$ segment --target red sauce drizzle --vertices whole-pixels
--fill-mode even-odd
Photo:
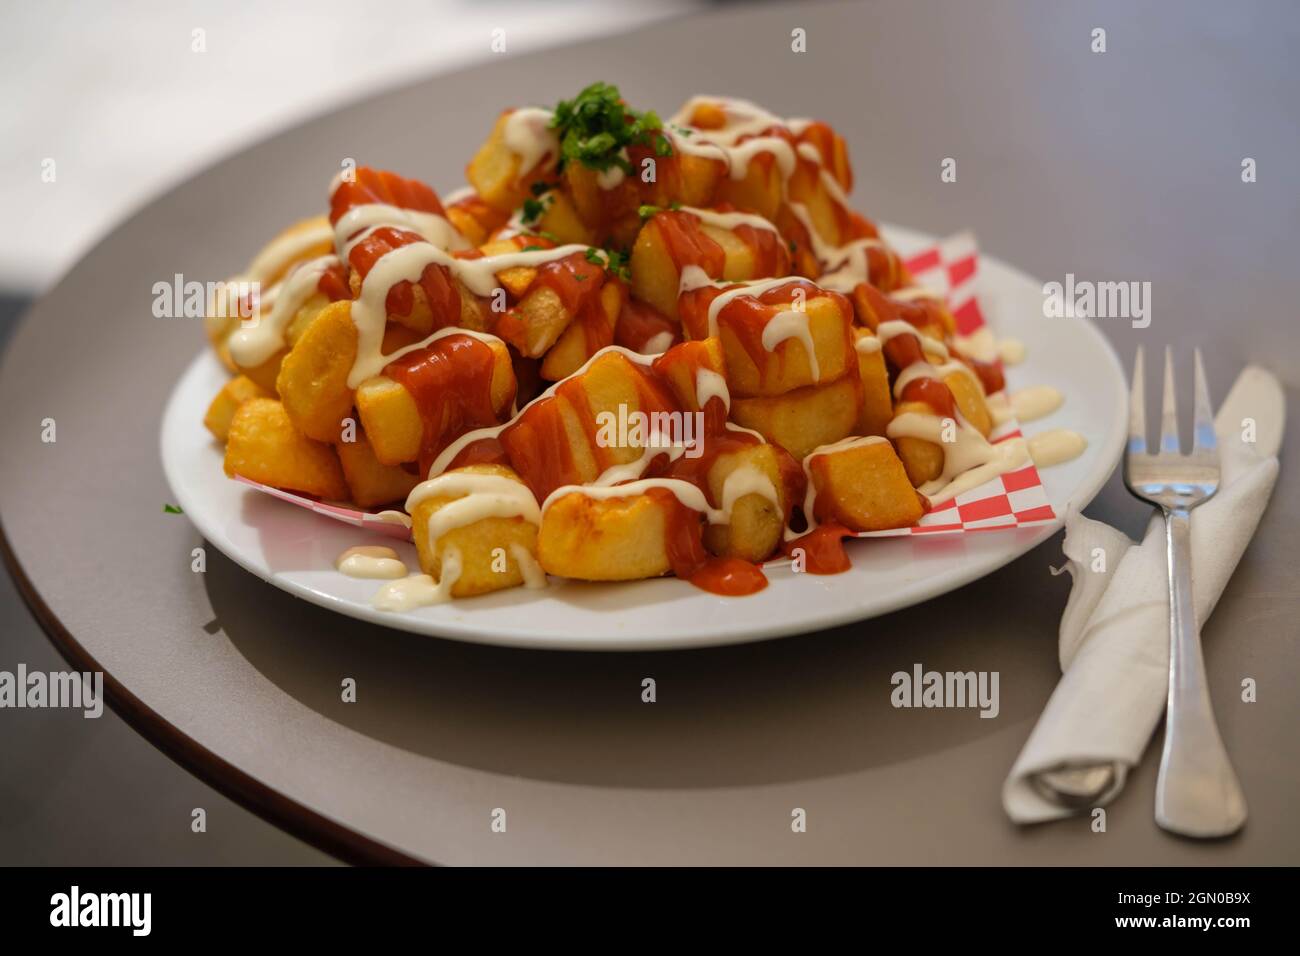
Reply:
[[[358,167],[352,181],[340,181],[330,196],[330,213],[329,220],[332,226],[347,212],[356,206],[377,203],[387,204],[404,209],[431,213],[445,216],[445,210],[433,189],[418,180],[405,178],[394,173],[367,167]]]
[[[649,353],[649,343],[664,332],[668,333],[674,345],[680,341],[681,331],[678,325],[648,304],[629,297],[623,303],[614,331],[614,344],[639,353]]]
[[[685,506],[667,489],[653,488],[646,492],[647,496],[663,509],[667,526],[666,543],[670,567],[676,576],[691,583],[702,590],[726,596],[743,596],[757,592],[767,586],[767,578],[759,566],[737,558],[722,558],[710,556],[703,546],[701,515]]]
[[[805,560],[805,572],[821,575],[837,574],[849,570],[851,563],[843,545],[843,538],[854,536],[854,532],[836,523],[827,523],[819,526],[810,532],[784,543],[782,550],[788,556],[793,557],[796,549],[802,549]]]
[[[456,325],[460,317],[460,294],[454,281],[446,268],[436,263],[430,263],[423,272],[419,284],[425,294],[433,319],[433,329]],[[348,257],[349,263],[363,281],[378,260],[395,249],[426,241],[416,233],[392,227],[382,227],[375,230],[352,247]],[[408,281],[400,281],[390,289],[384,302],[388,316],[409,316],[414,306],[413,285]]]
[[[409,353],[388,364],[384,372],[410,392],[420,413],[424,429],[419,461],[421,473],[427,473],[434,458],[454,439],[467,431],[496,424],[499,410],[492,403],[491,387],[496,361],[495,353],[486,343],[467,335],[449,335],[437,340],[424,349]]]

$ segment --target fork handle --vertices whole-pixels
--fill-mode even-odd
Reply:
[[[1192,837],[1217,837],[1232,834],[1243,826],[1247,813],[1243,792],[1232,768],[1218,730],[1207,687],[1200,637],[1193,600],[1190,510],[1178,507],[1165,509],[1170,613],[1170,655],[1165,737],[1157,786],[1155,813],[1157,823],[1166,830]]]

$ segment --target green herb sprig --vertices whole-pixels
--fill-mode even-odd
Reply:
[[[602,172],[616,166],[629,175],[634,172],[631,163],[621,154],[628,146],[638,145],[651,147],[657,156],[665,157],[673,154],[671,142],[663,131],[660,119],[653,111],[639,112],[626,108],[617,86],[598,81],[588,86],[572,100],[561,101],[556,108],[550,125],[560,137],[561,151],[558,168],[562,170],[567,163],[576,161],[589,168]]]

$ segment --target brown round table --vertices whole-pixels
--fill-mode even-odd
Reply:
[[[1058,678],[1055,632],[1068,585],[1047,570],[1061,559],[1057,538],[989,577],[925,605],[855,626],[754,645],[688,652],[615,655],[527,652],[465,645],[374,628],[293,599],[209,549],[207,574],[191,573],[190,550],[203,542],[183,517],[168,514],[158,452],[159,413],[175,379],[202,344],[198,322],[151,317],[152,284],[176,273],[213,280],[233,272],[283,223],[321,207],[324,186],[344,156],[414,174],[447,191],[501,106],[558,100],[598,77],[619,83],[630,102],[669,111],[695,91],[741,94],[786,115],[823,115],[847,136],[857,168],[856,202],[872,216],[942,234],[973,225],[985,249],[1037,276],[1151,281],[1152,326],[1104,325],[1126,362],[1137,344],[1203,347],[1216,396],[1249,360],[1276,370],[1294,400],[1300,353],[1295,327],[1300,71],[1288,43],[1298,18],[1285,4],[1078,7],[1066,10],[1035,3],[922,3],[774,5],[730,9],[437,77],[316,119],[218,164],[143,209],[90,252],[31,312],[8,349],[0,378],[0,503],[7,563],[49,636],[76,668],[104,668],[112,706],[143,734],[209,782],[290,831],[346,859],[456,863],[1295,863],[1300,860],[1297,661],[1296,429],[1285,439],[1282,477],[1264,525],[1203,633],[1216,713],[1251,804],[1251,823],[1237,839],[1201,845],[1169,837],[1153,825],[1154,750],[1110,809],[1107,834],[1093,834],[1085,818],[1020,830],[1000,810],[1000,784]],[[973,710],[893,710],[889,674],[919,662],[935,670],[999,670],[1001,716],[982,721]],[[1136,534],[1147,514],[1113,479],[1088,512]],[[1259,702],[1240,704],[1236,688],[1244,676],[1258,679]],[[640,702],[642,677],[658,681],[658,703]],[[940,162],[957,158],[958,182],[940,182]],[[1258,182],[1241,182],[1242,158],[1257,159]],[[807,810],[807,833],[790,832],[793,807]],[[1091,52],[1093,27],[1107,29],[1107,53]],[[357,703],[339,700],[344,677],[357,680]],[[57,443],[40,442],[44,418],[57,420]],[[507,833],[491,831],[493,809],[507,810]],[[806,30],[807,53],[791,52],[793,29]],[[1008,599],[1028,588],[1042,598],[1027,604]]]

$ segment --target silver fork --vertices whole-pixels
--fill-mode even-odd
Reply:
[[[1207,688],[1198,623],[1193,602],[1190,512],[1215,494],[1219,485],[1220,468],[1213,417],[1199,348],[1195,354],[1194,442],[1191,454],[1180,454],[1171,350],[1166,348],[1161,434],[1158,452],[1148,454],[1144,405],[1143,354],[1139,346],[1133,376],[1128,444],[1124,460],[1124,482],[1134,495],[1161,508],[1166,525],[1170,620],[1170,656],[1165,736],[1157,786],[1155,813],[1157,823],[1166,830],[1192,837],[1220,837],[1236,832],[1246,822],[1247,810],[1243,794],[1219,734]]]

